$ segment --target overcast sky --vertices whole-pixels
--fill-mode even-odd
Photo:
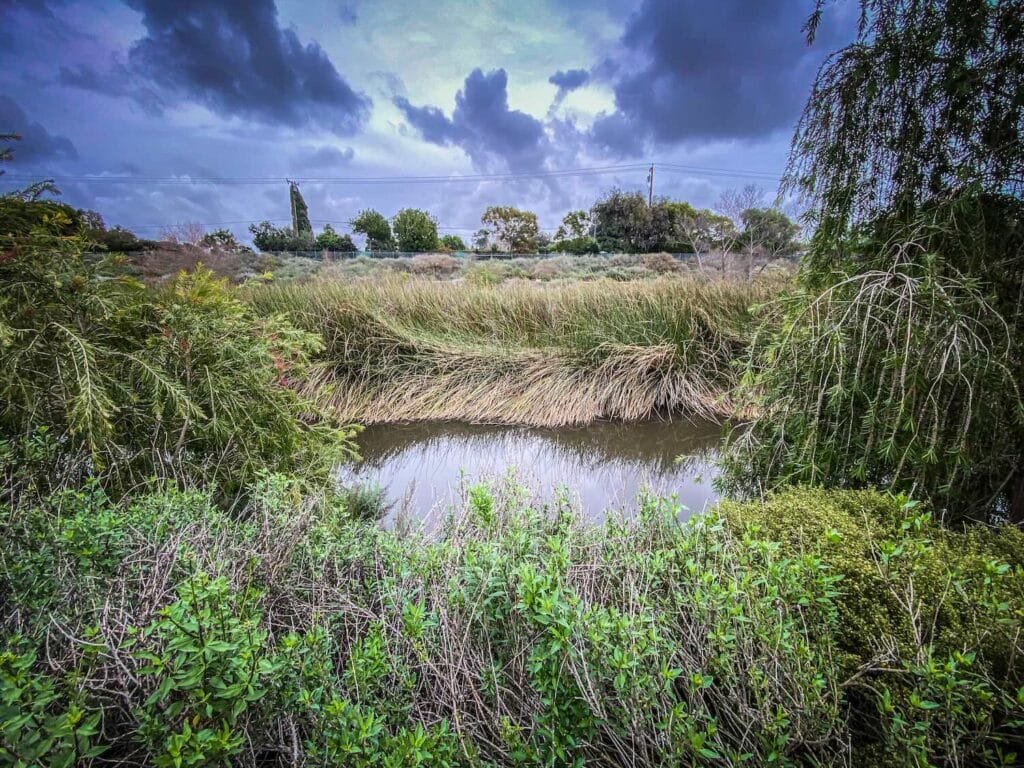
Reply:
[[[44,176],[56,177],[65,202],[99,211],[106,220],[154,237],[165,226],[193,221],[246,234],[247,223],[263,219],[288,223],[287,178],[299,179],[316,229],[328,220],[341,230],[360,208],[374,207],[389,216],[405,206],[428,208],[446,233],[471,234],[487,204],[515,205],[537,211],[543,228],[553,230],[567,209],[589,206],[605,188],[646,189],[646,162],[655,163],[655,192],[707,206],[725,189],[755,182],[774,193],[795,124],[820,62],[850,34],[849,8],[840,3],[809,48],[800,33],[812,0],[372,0],[91,0],[0,0],[0,132],[16,131],[25,136],[0,183],[4,190]],[[407,177],[493,176],[489,178],[442,182]]]

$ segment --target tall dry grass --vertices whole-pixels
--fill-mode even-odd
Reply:
[[[303,284],[251,286],[244,295],[260,312],[286,314],[302,327],[323,336],[325,347],[320,366],[308,385],[343,417],[368,423],[415,420],[457,420],[551,426],[582,424],[598,419],[638,420],[660,413],[685,413],[710,418],[732,414],[737,373],[733,362],[744,355],[755,323],[755,306],[776,294],[783,284],[771,281],[748,283],[670,278],[640,282],[596,281],[549,285],[507,283],[495,286],[399,279],[352,284],[324,281]]]

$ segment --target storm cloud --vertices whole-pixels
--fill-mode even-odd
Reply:
[[[536,118],[523,112],[509,108],[506,70],[500,69],[485,73],[477,67],[470,74],[456,96],[456,106],[450,119],[438,108],[430,106],[416,107],[403,97],[396,97],[394,101],[409,122],[425,140],[434,144],[456,146],[464,150],[479,168],[490,169],[495,159],[501,159],[512,172],[537,170],[542,167],[549,149],[543,124]]]
[[[60,67],[57,82],[62,85],[89,91],[112,97],[128,97],[150,114],[161,115],[165,106],[165,102],[153,87],[136,75],[116,57],[111,57],[109,68],[105,72],[88,63]]]
[[[12,145],[15,159],[20,162],[36,162],[57,159],[65,159],[72,160],[78,158],[78,152],[70,140],[63,136],[51,134],[40,122],[32,121],[21,107],[9,97],[0,95],[0,132],[18,134],[22,139]]]
[[[641,154],[645,140],[664,145],[697,140],[744,139],[760,138],[793,126],[801,110],[816,70],[836,37],[826,28],[814,47],[806,46],[801,29],[814,4],[808,0],[783,3],[767,3],[762,0],[720,0],[712,4],[701,0],[646,0],[631,17],[621,38],[622,50],[617,61],[604,63],[604,68],[612,73],[616,110],[597,119],[591,131],[595,144],[619,155]]]
[[[369,98],[353,89],[341,76],[318,42],[302,43],[293,29],[279,27],[274,0],[253,0],[243,3],[200,0],[127,0],[129,6],[141,12],[147,35],[133,44],[128,55],[129,67],[165,90],[201,103],[223,116],[247,118],[292,127],[319,126],[340,135],[351,135],[363,126],[371,106]]]
[[[588,71],[584,69],[570,69],[568,70],[559,70],[549,77],[548,82],[559,88],[551,108],[557,108],[569,93],[583,86],[588,82],[590,75]]]

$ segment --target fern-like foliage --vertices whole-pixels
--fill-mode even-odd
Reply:
[[[319,338],[296,329],[279,316],[259,317],[233,296],[229,287],[204,268],[179,276],[164,288],[152,289],[121,273],[115,257],[98,260],[83,255],[84,242],[59,208],[43,212],[33,230],[10,235],[0,260],[0,438],[10,445],[24,444],[43,427],[54,447],[45,458],[48,466],[33,473],[36,479],[47,477],[52,485],[93,474],[111,485],[124,487],[154,476],[190,483],[200,480],[214,483],[230,493],[265,467],[307,471],[311,478],[325,477],[332,464],[351,450],[350,433],[300,395],[295,386],[320,344]]]

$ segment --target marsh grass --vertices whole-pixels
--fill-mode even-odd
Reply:
[[[737,382],[733,361],[743,356],[757,318],[755,307],[777,293],[784,284],[774,281],[744,283],[683,278],[623,283],[607,280],[558,284],[462,282],[458,283],[403,279],[347,284],[329,281],[302,284],[249,286],[244,294],[260,313],[285,314],[306,330],[321,335],[326,346],[308,386],[340,416],[368,423],[415,420],[456,420],[548,426],[583,424],[599,419],[635,420],[678,411],[706,418],[729,416],[736,407],[731,393]]]

